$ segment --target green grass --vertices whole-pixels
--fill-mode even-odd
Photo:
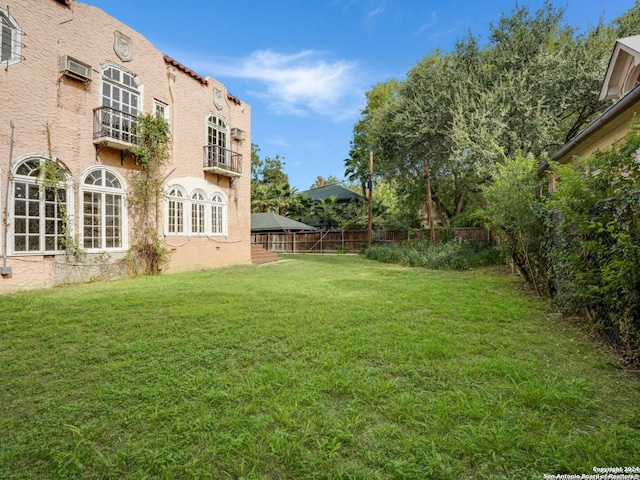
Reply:
[[[561,319],[550,318],[547,304],[530,297],[517,279],[492,268],[449,273],[381,264],[359,257],[293,256],[290,261],[258,267],[250,266],[23,293],[0,298],[0,478],[167,478],[358,479],[541,478],[544,473],[593,473],[592,467],[640,466],[640,381],[617,366],[601,347]]]

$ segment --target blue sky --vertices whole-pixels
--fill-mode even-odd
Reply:
[[[516,3],[512,0],[453,0],[436,2],[427,0],[247,0],[240,1],[160,0],[149,2],[125,0],[81,0],[100,8],[145,36],[160,50],[203,76],[211,76],[223,82],[230,93],[252,106],[252,142],[260,146],[260,157],[284,157],[285,169],[292,185],[300,191],[308,189],[318,176],[342,178],[353,126],[365,104],[364,93],[374,85],[393,77],[403,79],[409,69],[428,53],[439,47],[444,51],[451,51],[456,40],[470,32],[486,41],[490,23],[499,21],[501,13],[511,11]],[[635,0],[564,0],[553,3],[565,8],[565,22],[583,31],[603,18],[607,23],[633,6]],[[528,6],[534,11],[542,5],[542,0],[522,1],[518,4]]]

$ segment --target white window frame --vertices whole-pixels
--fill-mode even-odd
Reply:
[[[10,14],[6,8],[0,7],[0,55],[1,65],[6,66],[12,65],[18,63],[22,60],[22,30],[18,23]],[[4,58],[2,51],[7,47],[4,47],[9,44],[9,55]]]
[[[185,190],[180,186],[176,185],[172,185],[167,188],[166,201],[165,230],[166,234],[170,236],[185,236],[189,230],[187,225],[190,212],[188,208],[189,202]]]
[[[170,113],[169,110],[169,105],[154,98],[153,109],[153,114],[159,116],[165,120],[169,124]]]
[[[207,150],[207,157],[210,165],[221,165],[225,166],[230,164],[230,151],[229,147],[230,141],[230,133],[229,124],[226,118],[214,112],[209,112],[207,116],[206,142]]]
[[[211,189],[199,187],[194,189],[187,195],[187,188],[177,182],[166,187],[164,220],[165,224],[165,235],[170,236],[195,237],[204,237],[227,236],[228,228],[228,203],[224,194],[216,190],[212,195]],[[181,223],[182,229],[175,228]],[[178,208],[181,213],[176,217]]]
[[[190,219],[189,231],[191,235],[206,235],[208,227],[208,223],[206,195],[204,192],[198,189],[191,193],[189,205]]]
[[[55,159],[50,160],[44,155],[36,154],[24,157],[17,162],[13,170],[10,187],[11,191],[10,214],[10,224],[11,252],[15,255],[40,255],[65,253],[65,248],[47,249],[47,238],[53,237],[56,244],[66,236],[73,238],[74,213],[73,196],[73,182],[63,165]],[[56,189],[65,190],[64,212],[60,213],[58,205],[47,199],[47,192],[41,188],[41,178],[34,163],[41,165],[47,161],[52,161],[61,167],[62,178]],[[18,236],[25,236],[25,249],[16,249],[16,241]],[[30,237],[38,239],[38,249],[29,248]],[[26,187],[21,197],[18,193],[18,184]],[[23,167],[31,169],[27,174],[19,172]],[[48,216],[51,208],[55,209],[55,217]],[[52,236],[47,231],[51,226],[55,231]],[[37,232],[31,229],[37,224]],[[65,236],[62,228],[68,228]],[[66,226],[60,223],[66,221]]]
[[[100,75],[99,104],[112,110],[100,110],[100,122],[103,135],[131,143],[135,143],[132,133],[135,118],[142,113],[143,99],[143,89],[137,76],[132,72],[114,63],[107,63],[101,66]],[[115,75],[119,78],[110,78]]]
[[[212,195],[210,206],[211,220],[210,234],[213,236],[226,236],[228,227],[227,216],[228,218],[227,211],[228,211],[226,198],[220,193],[218,192]],[[219,221],[216,220],[220,217]]]
[[[85,172],[80,181],[80,245],[89,252],[114,251],[112,252],[125,251],[128,247],[128,215],[126,199],[126,183],[119,173],[107,167],[98,166],[91,168]],[[98,240],[100,244],[98,247],[88,245],[85,229],[90,226],[85,224],[87,212],[85,210],[85,192],[94,195],[99,195],[100,200],[99,205],[100,211],[93,214],[98,217],[100,231]],[[108,219],[111,215],[107,211],[107,199],[109,195],[120,199],[119,211],[119,225],[110,225]],[[116,246],[107,246],[110,236],[108,230],[111,227],[120,229],[120,244]],[[86,185],[87,179],[94,177],[99,172],[102,185]],[[112,175],[115,181],[120,184],[116,187],[107,184],[108,175]]]

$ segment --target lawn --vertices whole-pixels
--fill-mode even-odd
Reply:
[[[360,479],[539,478],[552,473],[593,474],[593,467],[640,466],[640,382],[637,375],[621,369],[606,350],[565,320],[550,317],[550,305],[534,298],[516,278],[496,269],[449,272],[400,267],[351,256],[294,256],[281,263],[59,288],[0,297],[0,478],[67,478]]]

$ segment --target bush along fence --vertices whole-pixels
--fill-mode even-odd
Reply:
[[[277,253],[359,253],[367,247],[367,230],[362,230],[333,231],[274,233],[253,233],[251,237],[252,243],[262,245],[266,250]],[[457,228],[448,230],[440,230],[436,232],[436,241],[443,241],[453,239],[465,240],[474,243],[498,244],[498,240],[496,236],[484,228]],[[372,244],[377,245],[404,244],[410,241],[422,241],[428,239],[428,234],[421,230],[410,230],[406,231],[372,231]]]
[[[536,162],[522,158],[509,160],[500,168],[492,186],[486,192],[491,211],[487,214],[502,240],[502,245],[526,280],[542,295],[550,296],[565,313],[578,314],[592,330],[600,334],[630,363],[640,364],[640,189],[640,166],[637,153],[640,146],[640,136],[635,129],[629,135],[623,145],[596,152],[592,158],[575,160],[571,165],[554,166],[554,172],[560,179],[556,192],[540,195],[540,184],[536,180]]]

